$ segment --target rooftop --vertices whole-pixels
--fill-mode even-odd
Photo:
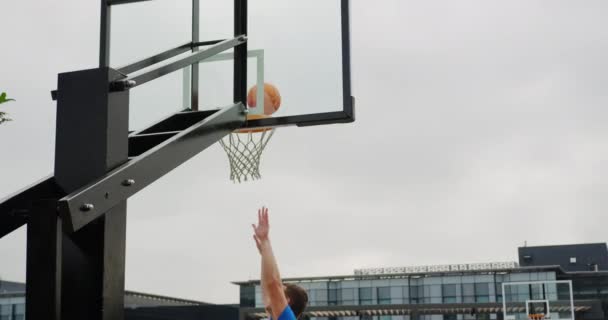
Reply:
[[[406,273],[357,275],[325,276],[306,277],[284,278],[283,281],[288,282],[310,282],[358,280],[372,280],[389,279],[412,278],[432,277],[441,276],[468,275],[504,274],[515,273],[553,271],[560,273],[565,273],[560,266],[556,265],[552,266],[541,266],[521,267],[501,269],[475,270],[443,271],[412,273]],[[237,281],[232,283],[236,285],[244,285],[259,284],[260,280],[249,280],[247,281]]]
[[[152,294],[133,291],[125,291],[125,307],[154,306],[192,306],[209,305],[208,303],[197,301]],[[8,281],[0,281],[0,298],[24,297],[26,287],[24,283]]]

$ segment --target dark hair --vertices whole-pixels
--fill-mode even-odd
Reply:
[[[302,287],[292,284],[285,284],[285,294],[288,299],[289,297],[289,304],[295,315],[298,319],[302,314],[308,303],[308,295],[306,291]]]

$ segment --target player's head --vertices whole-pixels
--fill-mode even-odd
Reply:
[[[292,310],[296,316],[298,319],[304,311],[308,303],[308,295],[306,291],[302,287],[292,284],[284,284],[285,295],[288,301],[287,301]]]

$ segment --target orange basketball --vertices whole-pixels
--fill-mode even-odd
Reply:
[[[268,83],[264,83],[264,115],[271,115],[277,111],[280,107],[281,103],[281,96],[277,87]],[[247,103],[250,108],[254,108],[257,107],[257,85],[255,85],[249,90],[247,98]]]

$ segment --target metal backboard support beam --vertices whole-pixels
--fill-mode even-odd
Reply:
[[[30,214],[28,236],[27,269],[26,273],[27,289],[26,312],[28,319],[65,319],[69,320],[84,319],[123,319],[125,242],[126,230],[126,201],[122,201],[108,210],[104,217],[77,234],[66,232],[63,220],[58,216],[56,202],[50,201],[37,207]],[[96,69],[60,74],[59,79],[55,168],[55,182],[62,191],[69,193],[128,160],[128,126],[129,92],[109,92],[108,83],[123,78],[121,74],[109,68]]]
[[[235,82],[246,84],[246,46],[239,47],[246,43],[246,0],[237,1],[234,39],[199,42],[199,0],[192,0],[192,41],[125,67],[119,71],[110,68],[111,6],[141,2],[145,0],[101,0],[100,43],[99,68],[60,74],[58,90],[51,95],[58,101],[57,108],[55,175],[0,203],[0,221],[5,228],[0,228],[0,238],[28,222],[26,315],[29,320],[53,319],[74,320],[86,319],[97,320],[124,319],[125,240],[126,236],[126,199],[202,150],[244,124],[245,120],[243,93],[239,95],[238,102],[220,110],[177,114],[152,126],[148,132],[139,132],[129,136],[129,89],[182,68],[192,69],[190,109],[197,109],[198,62],[233,47],[244,56],[235,59]],[[127,74],[166,60],[192,49],[192,55],[133,78],[128,78]],[[100,185],[103,190],[97,208],[84,199],[98,193]],[[75,210],[61,211],[62,206],[71,208],[69,199],[86,202],[89,206],[78,206]],[[176,131],[164,130],[176,123],[184,125]],[[135,180],[123,177],[137,177],[138,185],[134,186]],[[199,52],[199,46],[210,46]],[[114,183],[117,176],[121,182]]]

